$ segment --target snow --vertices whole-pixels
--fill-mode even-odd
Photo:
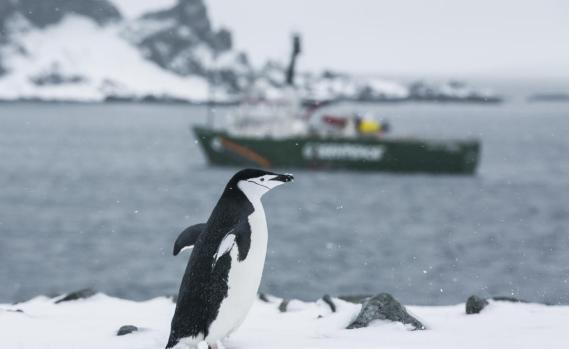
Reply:
[[[42,30],[28,29],[19,33],[18,47],[14,47],[10,50],[5,49],[5,65],[10,72],[0,79],[0,99],[35,98],[86,101],[101,101],[109,94],[127,97],[141,97],[146,95],[165,96],[200,101],[206,100],[208,92],[207,80],[195,76],[183,77],[163,69],[152,62],[145,59],[138,50],[119,34],[123,28],[120,24],[101,27],[88,19],[80,16],[67,15],[61,23]],[[31,82],[35,78],[53,74],[64,77],[81,77],[81,80],[72,83],[39,85]]]
[[[549,306],[534,304],[492,302],[478,315],[466,315],[464,304],[448,306],[407,306],[408,310],[429,328],[424,331],[409,331],[403,324],[378,321],[368,328],[353,330],[344,329],[359,312],[361,306],[334,299],[338,309],[334,314],[323,301],[313,302],[290,301],[287,313],[280,313],[277,308],[280,300],[270,296],[271,303],[256,301],[243,326],[224,342],[225,348],[284,348],[398,348],[466,348],[528,348],[545,347],[549,349],[566,348],[569,340],[569,306]],[[76,349],[163,348],[168,338],[169,326],[175,306],[169,298],[163,297],[141,302],[130,301],[97,294],[92,298],[55,304],[53,299],[38,297],[27,302],[14,305],[0,303],[0,347],[16,349],[36,348],[51,349]],[[124,336],[116,336],[117,330],[124,325],[133,325],[139,327],[140,331]],[[14,312],[19,308],[24,312]]]
[[[177,2],[177,0],[110,0],[119,10],[124,17],[129,18],[136,18],[146,13],[170,8],[174,6]]]
[[[389,96],[393,98],[405,98],[409,96],[409,92],[407,88],[401,84],[396,82],[384,79],[376,78],[368,78],[370,79],[365,79],[363,83],[368,86],[374,91],[378,91],[383,94]]]

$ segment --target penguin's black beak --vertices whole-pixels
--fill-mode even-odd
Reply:
[[[280,174],[270,180],[273,181],[278,181],[286,183],[287,182],[293,182],[294,180],[294,178],[292,174]]]

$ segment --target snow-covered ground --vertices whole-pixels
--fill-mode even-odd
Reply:
[[[334,314],[324,302],[306,303],[298,301],[290,302],[287,313],[278,312],[278,300],[272,303],[256,302],[243,326],[224,342],[225,348],[284,348],[343,348],[453,348],[469,349],[510,348],[567,348],[569,341],[569,306],[548,306],[536,304],[493,302],[478,315],[466,315],[464,304],[449,306],[407,306],[408,310],[429,328],[423,331],[410,331],[400,323],[378,322],[367,328],[352,330],[344,329],[360,310],[360,305],[335,300],[338,308]],[[130,301],[97,294],[91,298],[55,304],[53,299],[38,297],[27,302],[14,305],[0,303],[0,348],[19,349],[72,349],[163,348],[167,340],[170,322],[174,309],[171,299],[163,297],[141,302]],[[124,325],[133,325],[139,327],[140,331],[122,336],[116,336],[117,330]]]

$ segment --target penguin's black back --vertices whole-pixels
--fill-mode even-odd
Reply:
[[[222,240],[235,225],[249,216],[254,210],[253,206],[241,190],[237,188],[237,181],[234,177],[226,187],[206,224],[205,230],[198,238],[189,260],[183,277],[178,296],[175,313],[172,320],[169,340],[166,348],[170,348],[176,345],[181,338],[203,334],[204,338],[208,335],[209,326],[217,317],[220,306],[228,291],[228,278],[231,262],[229,254],[222,256],[217,262],[213,271],[212,266],[214,255],[217,251]],[[238,250],[247,254],[250,245],[250,241],[241,241],[241,245],[246,246],[247,251]],[[246,239],[251,237],[241,237]]]

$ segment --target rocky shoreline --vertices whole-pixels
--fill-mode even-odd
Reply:
[[[377,320],[399,322],[411,330],[426,330],[427,328],[423,323],[407,312],[406,308],[389,293],[379,293],[375,295],[344,295],[333,297],[327,294],[315,301],[324,305],[334,314],[338,308],[337,302],[346,302],[361,305],[361,309],[358,314],[348,325],[345,329],[355,329],[367,327]],[[487,298],[472,295],[465,301],[465,314],[471,315],[480,313],[492,302],[522,303],[529,304],[529,301],[508,296],[498,296]],[[63,294],[49,297],[53,304],[58,304],[88,299],[98,294],[102,294],[91,288],[86,288]],[[263,293],[258,293],[258,300],[264,303],[273,305],[281,313],[286,313],[290,311],[289,304],[298,300],[292,299],[285,299]],[[117,335],[124,335],[136,331],[136,326],[130,325],[124,325],[117,331]],[[23,313],[24,311],[16,307],[3,310]],[[175,304],[178,295],[166,296]],[[14,307],[28,301],[13,303]],[[541,304],[549,306],[551,304]]]
[[[569,313],[569,306],[546,306],[509,297],[495,297],[488,299],[472,296],[465,303],[448,306],[419,306],[403,305],[386,292],[371,296],[363,295],[337,297],[326,295],[313,303],[260,294],[243,325],[220,345],[221,348],[235,349],[276,348],[342,349],[347,347],[376,348],[380,345],[392,348],[424,348],[453,349],[457,347],[467,349],[492,348],[531,348],[545,344],[548,348],[563,349],[569,339],[565,323]],[[53,297],[40,296],[18,304],[0,304],[0,347],[28,349],[47,348],[70,349],[124,349],[129,348],[152,349],[164,348],[169,332],[169,325],[175,306],[175,297],[160,297],[140,302],[110,297],[89,288]]]
[[[135,104],[192,105],[223,106],[236,106],[241,103],[241,99],[237,96],[231,98],[219,100],[195,100],[171,96],[160,96],[154,95],[132,96],[108,95],[101,100],[85,101],[78,100],[71,98],[62,98],[54,99],[38,97],[25,97],[13,99],[9,99],[0,97],[0,103],[4,104],[33,103],[62,104],[116,104],[114,103]],[[498,104],[504,102],[503,97],[496,95],[487,95],[489,96],[475,94],[463,97],[440,94],[435,95],[395,97],[378,97],[374,98],[362,96],[335,97],[321,100],[316,100],[309,97],[302,99],[304,103],[309,103],[323,101],[336,103],[347,102],[378,104],[409,103],[446,103],[469,104]]]

